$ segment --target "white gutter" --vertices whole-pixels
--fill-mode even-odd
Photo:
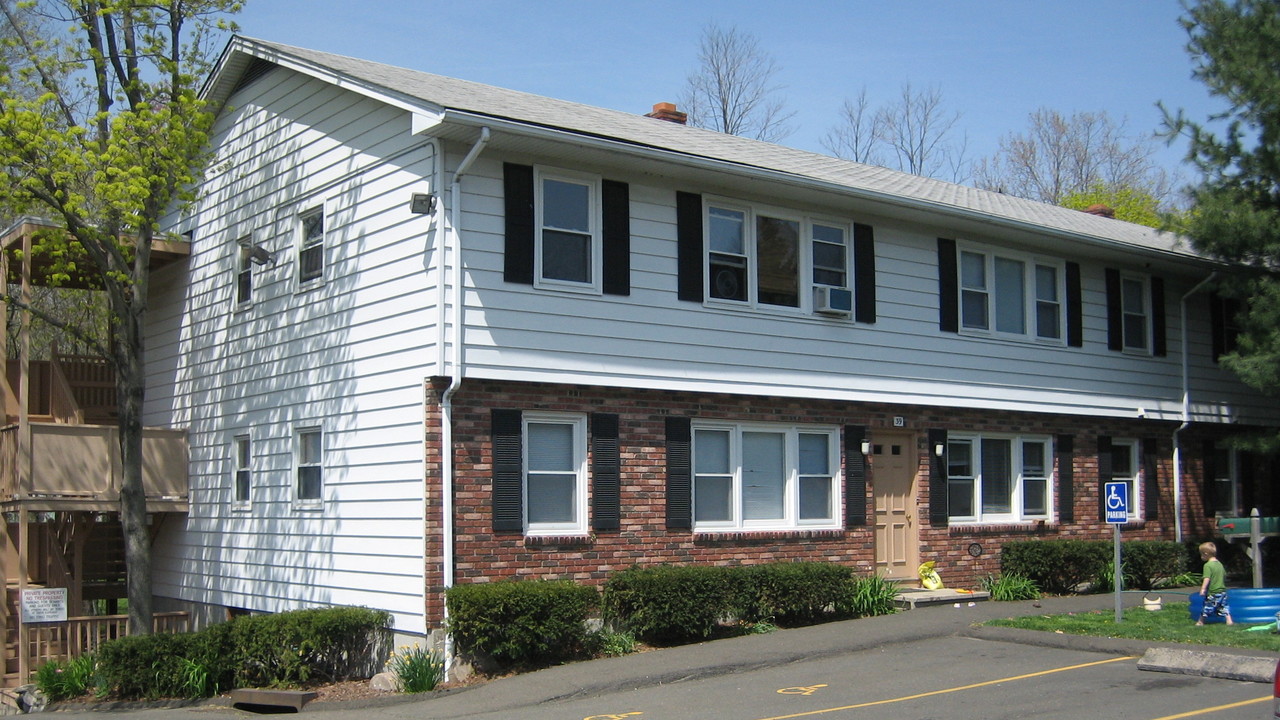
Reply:
[[[473,162],[490,140],[491,134],[488,127],[482,127],[479,138],[454,172],[450,187],[447,207],[441,209],[440,216],[448,214],[445,232],[439,244],[439,266],[442,271],[446,262],[445,255],[451,244],[453,248],[452,280],[452,317],[453,339],[449,386],[441,396],[441,423],[442,563],[443,585],[446,590],[453,586],[454,572],[453,474],[452,398],[459,388],[463,378],[463,325],[464,315],[463,300],[462,243],[458,232],[462,178]],[[446,678],[451,667],[452,651],[452,634],[446,634],[444,653]],[[440,277],[440,293],[438,300],[443,315],[445,281],[442,273]],[[439,337],[441,347],[446,341],[447,327],[441,323]],[[447,627],[448,613],[447,602],[444,607],[444,617]],[[442,362],[440,366],[441,373],[446,369]]]
[[[1180,301],[1180,319],[1182,335],[1181,369],[1182,401],[1181,424],[1172,433],[1173,451],[1173,467],[1175,526],[1175,541],[1181,543],[1183,538],[1182,529],[1182,465],[1180,441],[1180,433],[1190,425],[1189,357],[1189,337],[1187,311],[1187,300],[1202,289],[1217,277],[1219,272],[1215,271],[1183,295]],[[1205,483],[1212,482],[1212,478],[1204,478]]]

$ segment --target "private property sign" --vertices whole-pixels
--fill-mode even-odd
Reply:
[[[21,619],[23,623],[62,622],[67,620],[67,588],[30,588],[22,591],[21,600]]]

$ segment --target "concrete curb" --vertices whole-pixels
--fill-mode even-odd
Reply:
[[[1276,670],[1276,658],[1233,655],[1224,653],[1160,647],[1149,649],[1139,661],[1137,667],[1142,670],[1202,676],[1262,683],[1272,683]]]

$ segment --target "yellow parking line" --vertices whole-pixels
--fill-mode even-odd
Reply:
[[[901,702],[937,695],[945,694],[983,687],[1007,682],[1032,678],[1073,670],[1129,660],[1134,660],[1138,656],[1127,656],[1014,676],[957,687],[938,690],[902,697],[818,710],[760,719],[761,720],[785,720],[827,713]]]
[[[1260,698],[1196,710],[1173,715],[1164,716],[1160,718],[1156,718],[1153,720],[1177,720],[1183,718],[1188,718],[1204,714],[1251,705],[1274,699],[1270,696],[1265,696]]]

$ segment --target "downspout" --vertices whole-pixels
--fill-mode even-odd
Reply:
[[[1173,454],[1173,481],[1175,524],[1175,541],[1181,543],[1183,539],[1182,526],[1182,460],[1180,442],[1180,433],[1190,425],[1189,355],[1189,335],[1187,311],[1187,302],[1190,297],[1197,293],[1217,277],[1219,272],[1215,271],[1182,296],[1180,303],[1180,320],[1182,332],[1181,373],[1182,400],[1181,423],[1172,434]]]
[[[479,138],[455,170],[449,190],[448,203],[440,215],[448,214],[441,243],[439,263],[442,271],[446,263],[445,255],[452,244],[453,262],[451,270],[452,302],[451,324],[453,329],[452,359],[450,371],[450,384],[440,398],[441,409],[442,563],[443,585],[446,590],[453,586],[454,573],[453,462],[452,398],[459,388],[463,378],[463,302],[462,243],[458,232],[460,213],[461,179],[479,154],[488,143],[491,135],[489,127],[482,127]],[[452,634],[446,634],[444,651],[446,679],[452,664]],[[443,312],[445,283],[441,273],[439,302]],[[440,343],[442,347],[446,341],[448,327],[440,325]],[[448,612],[447,602],[443,608],[447,628]]]

